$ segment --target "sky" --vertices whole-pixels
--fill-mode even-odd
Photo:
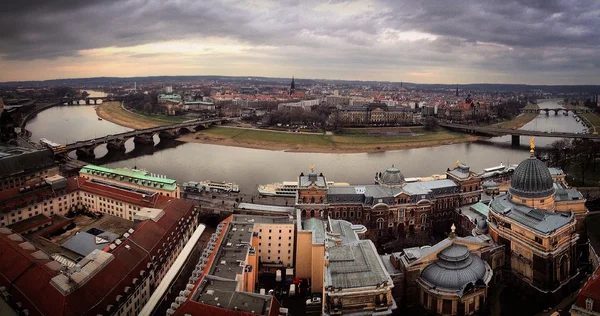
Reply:
[[[214,75],[284,77],[458,84],[469,83],[576,84],[600,84],[600,0],[569,1],[547,0],[429,0],[425,1],[389,0],[314,1],[310,0],[184,0],[28,0],[24,1],[0,1],[0,81],[11,81],[108,76],[121,77],[168,75]]]

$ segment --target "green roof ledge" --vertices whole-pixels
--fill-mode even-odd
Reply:
[[[136,169],[118,168],[113,169],[94,165],[85,165],[80,171],[80,173],[94,175],[98,175],[110,179],[113,174],[116,177],[125,177],[117,180],[127,182],[128,178],[135,180],[138,180],[136,184],[146,187],[170,191],[175,191],[177,188],[176,180],[154,176],[151,175],[148,171]]]

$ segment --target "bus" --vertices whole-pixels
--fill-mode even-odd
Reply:
[[[66,151],[67,149],[65,145],[62,145],[51,141],[45,138],[41,138],[40,141],[41,144],[53,150],[55,153],[58,152]]]

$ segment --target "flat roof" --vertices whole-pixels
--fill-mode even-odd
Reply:
[[[278,212],[287,213],[291,213],[293,212],[295,208],[293,207],[283,206],[267,205],[261,204],[247,203],[243,202],[245,203],[239,203],[237,207],[239,209],[254,210],[263,211]]]
[[[151,174],[148,171],[136,169],[118,168],[113,169],[100,166],[90,165],[85,165],[79,172],[83,174],[97,175],[108,178],[113,177],[118,181],[132,179],[133,181],[138,180],[133,183],[155,189],[162,189],[170,191],[175,191],[177,188],[176,180]],[[121,179],[116,179],[116,177],[124,177]]]
[[[327,249],[329,256],[329,264],[325,269],[325,287],[343,288],[344,289],[373,286],[377,286],[385,282],[389,285],[393,283],[390,277],[385,270],[378,254],[373,244],[370,240],[360,240],[355,243],[331,247]]]

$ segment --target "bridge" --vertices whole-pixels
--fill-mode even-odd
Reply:
[[[600,135],[594,134],[567,133],[557,132],[548,132],[525,130],[500,128],[491,126],[477,126],[458,124],[439,121],[438,124],[443,127],[453,130],[463,132],[481,135],[493,137],[497,136],[510,135],[512,136],[512,144],[516,146],[520,145],[520,136],[552,137],[559,138],[570,138],[581,139],[600,140]]]
[[[103,102],[108,101],[121,101],[125,98],[122,96],[116,96],[94,97],[89,97],[89,96],[84,98],[82,97],[76,98],[78,97],[66,97],[60,98],[60,103],[63,104],[63,103],[69,105],[76,105],[80,103],[80,101],[85,101],[86,105],[90,105],[92,104],[96,105],[98,100],[102,100]]]
[[[133,137],[135,145],[154,145],[153,136],[157,135],[162,139],[176,139],[181,133],[194,132],[215,125],[225,124],[230,120],[223,118],[217,118],[206,120],[198,119],[170,125],[167,125],[144,129],[135,130],[118,134],[104,136],[89,140],[80,141],[66,145],[64,149],[55,151],[56,154],[64,154],[76,150],[77,157],[93,157],[95,148],[103,144],[107,144],[108,151],[125,151],[125,142]]]
[[[557,115],[562,111],[564,115],[568,115],[568,112],[572,112],[576,114],[593,112],[593,110],[592,109],[584,108],[550,108],[530,109],[524,108],[519,111],[522,113],[531,113],[538,114],[542,112],[545,112],[546,116],[550,114],[550,112],[554,112],[555,115]]]

